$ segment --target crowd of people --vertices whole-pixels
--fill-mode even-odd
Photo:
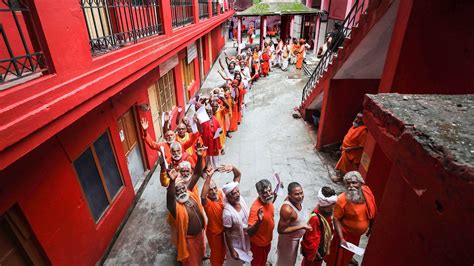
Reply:
[[[274,203],[278,195],[277,190],[283,187],[279,182],[273,190],[272,183],[267,179],[262,179],[255,184],[257,195],[250,206],[240,193],[241,173],[235,165],[220,164],[219,157],[224,151],[226,137],[230,137],[230,132],[235,132],[242,121],[242,115],[245,103],[245,94],[249,80],[242,78],[242,72],[249,72],[242,60],[241,55],[227,59],[229,69],[234,68],[234,79],[226,79],[226,85],[215,89],[207,96],[198,96],[190,102],[196,112],[192,116],[186,115],[182,117],[181,107],[178,111],[175,130],[171,129],[171,117],[164,115],[164,142],[155,142],[147,132],[148,120],[142,119],[143,138],[148,146],[159,151],[160,177],[161,185],[167,188],[166,205],[169,212],[168,221],[171,227],[171,238],[177,250],[177,260],[183,265],[201,265],[206,256],[206,240],[210,249],[210,265],[269,265],[268,259],[272,244],[275,227],[278,233],[276,265],[295,265],[299,253],[303,256],[302,265],[322,265],[323,260],[328,265],[347,265],[354,263],[353,254],[345,248],[348,242],[358,246],[360,237],[365,233],[369,234],[376,211],[374,197],[358,171],[347,171],[342,178],[346,191],[337,196],[333,188],[325,186],[319,189],[314,209],[311,213],[307,213],[302,206],[304,196],[303,187],[297,182],[290,182],[287,187],[287,194],[279,210],[279,221],[275,225],[275,210]],[[217,186],[213,179],[215,172],[233,173],[233,179],[221,187]],[[203,178],[204,182],[200,190],[197,186],[199,178]],[[360,127],[361,120],[359,115],[353,125]],[[207,115],[204,119],[199,110],[204,110]],[[352,161],[344,159],[344,165],[349,165]]]

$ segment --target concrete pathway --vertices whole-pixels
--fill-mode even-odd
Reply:
[[[270,76],[257,81],[247,96],[247,106],[245,115],[238,131],[232,134],[232,138],[227,141],[225,149],[226,154],[221,157],[221,163],[228,163],[236,166],[242,171],[241,195],[249,205],[257,198],[255,183],[264,177],[272,180],[273,173],[279,173],[285,185],[293,181],[299,182],[304,188],[305,197],[303,205],[307,213],[311,211],[316,203],[316,194],[320,187],[327,185],[334,187],[337,191],[341,191],[341,187],[333,184],[329,177],[333,170],[335,162],[314,150],[315,131],[302,120],[292,118],[293,107],[298,105],[306,79],[288,79],[289,72],[283,72],[277,69],[270,72]],[[176,265],[175,259],[176,253],[170,242],[169,227],[166,221],[167,212],[165,204],[165,188],[160,186],[158,173],[155,171],[128,221],[114,245],[105,263],[107,265]],[[216,62],[202,88],[210,88],[220,85],[222,81],[217,74]],[[275,228],[269,262],[276,263],[277,232]],[[218,174],[214,178],[217,184],[221,186],[232,179],[231,174]],[[279,209],[283,200],[284,196],[280,196],[275,203],[275,224],[279,219]],[[230,52],[236,50],[232,48],[225,48]],[[202,187],[201,181],[198,187]]]

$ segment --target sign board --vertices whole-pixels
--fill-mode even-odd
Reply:
[[[179,61],[178,56],[176,55],[174,55],[163,63],[159,65],[159,69],[160,77],[164,76],[167,73],[172,69],[178,65]]]
[[[197,48],[195,43],[193,43],[187,46],[187,64],[190,64],[197,56]]]

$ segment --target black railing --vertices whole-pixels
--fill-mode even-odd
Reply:
[[[184,26],[189,24],[193,22],[193,1],[191,0],[171,0],[172,22],[172,27],[175,28]]]
[[[209,5],[209,1],[207,0],[199,0],[198,5],[199,3],[199,17],[200,19],[204,19],[209,17],[209,8],[208,10]]]
[[[217,15],[217,8],[218,2],[213,0],[212,0],[211,5],[212,3],[212,15],[215,16]]]
[[[90,43],[90,47],[93,55],[101,54],[118,48],[128,43],[135,43],[139,40],[150,36],[157,35],[162,33],[162,21],[161,21],[159,0],[81,0],[81,4],[89,35]]]
[[[39,73],[46,73],[47,69],[44,56],[39,46],[37,38],[34,32],[32,23],[31,12],[27,2],[11,0],[2,0],[0,3],[0,32],[3,43],[0,47],[0,89],[5,88],[3,85],[9,82],[33,75],[42,75]]]
[[[327,68],[332,61],[333,57],[337,54],[338,49],[344,42],[345,38],[350,37],[352,27],[356,26],[359,22],[359,18],[361,14],[365,12],[364,8],[365,0],[357,0],[354,4],[341,25],[339,32],[335,33],[332,37],[332,44],[327,46],[329,47],[321,58],[318,64],[312,74],[310,78],[303,89],[302,98],[303,103],[311,93],[318,83],[324,74]]]

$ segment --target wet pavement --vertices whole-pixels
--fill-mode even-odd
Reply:
[[[305,197],[303,205],[308,214],[315,207],[317,191],[324,185],[332,186],[339,192],[342,188],[329,180],[333,172],[334,160],[327,155],[314,151],[315,130],[301,119],[294,119],[292,115],[294,107],[298,105],[301,98],[302,89],[307,81],[307,77],[289,79],[288,75],[294,72],[293,65],[288,73],[275,68],[268,77],[258,80],[246,97],[246,108],[243,120],[238,131],[232,134],[232,138],[227,140],[224,154],[220,159],[221,163],[232,164],[238,167],[242,172],[241,195],[249,205],[257,198],[255,183],[264,177],[272,180],[273,173],[279,173],[285,186],[293,181],[299,182],[304,188]],[[176,253],[170,242],[169,227],[166,221],[167,212],[165,204],[165,188],[160,186],[158,170],[150,180],[124,228],[114,245],[105,262],[106,265],[176,265],[175,259]],[[223,83],[217,73],[218,62],[217,61],[202,88],[212,88]],[[269,262],[276,263],[276,249],[278,234],[275,227]],[[217,184],[221,186],[232,179],[232,175],[217,173],[214,178]],[[279,219],[279,209],[285,196],[280,196],[275,203],[275,224]],[[228,53],[235,52],[234,48],[228,47]],[[301,255],[299,255],[297,266],[300,264]],[[197,185],[202,188],[202,180]]]

